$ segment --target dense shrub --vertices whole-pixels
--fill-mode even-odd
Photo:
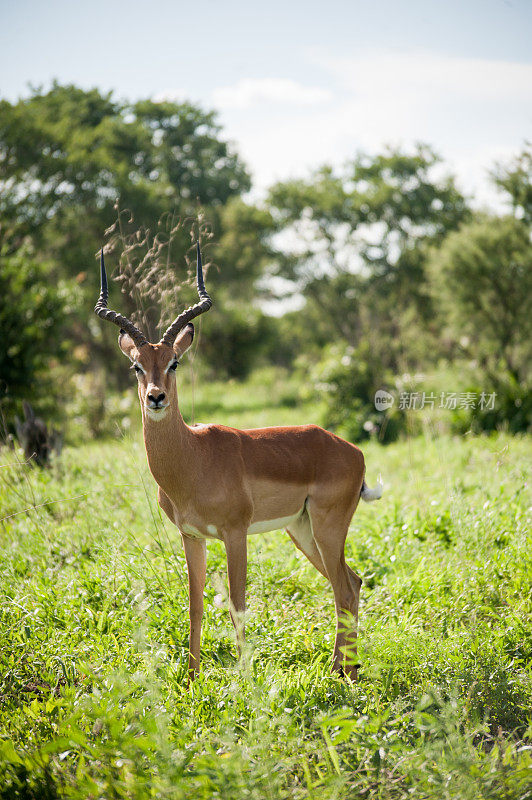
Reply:
[[[474,433],[489,432],[504,430],[513,433],[525,432],[530,431],[532,424],[532,395],[528,387],[510,379],[506,381],[498,383],[495,390],[496,397],[493,408],[481,408],[478,404],[466,413],[454,414],[452,427],[455,432],[462,433],[470,430]],[[481,388],[475,387],[467,391],[474,392],[477,396],[481,396]]]
[[[254,308],[246,307],[229,309],[224,313],[213,313],[208,320],[208,335],[201,339],[201,356],[215,375],[222,377],[243,379],[258,365],[261,357],[267,348],[270,347],[275,330],[275,321]]]
[[[22,398],[29,398],[36,407],[49,393],[48,379],[51,362],[61,356],[65,351],[66,346],[60,334],[62,325],[67,315],[68,293],[66,283],[54,284],[47,265],[38,262],[24,248],[13,255],[0,254],[0,327],[1,333],[0,358],[0,406],[8,417]]]
[[[316,365],[313,376],[315,389],[321,394],[325,402],[322,424],[350,441],[355,442],[375,436],[382,442],[387,443],[396,440],[402,432],[407,430],[408,420],[407,415],[397,407],[397,403],[385,412],[377,410],[375,406],[375,393],[378,389],[397,388],[397,381],[373,357],[366,345],[363,344],[356,349],[339,345],[333,345],[327,348],[325,357]]]
[[[511,216],[499,217],[480,216],[448,236],[439,250],[433,252],[429,262],[433,294],[448,336],[454,345],[454,352],[466,356],[472,365],[472,373],[491,384],[490,392],[497,392],[497,402],[494,409],[477,409],[458,425],[469,423],[474,431],[491,431],[504,426],[514,432],[527,430],[530,426],[531,403],[530,398],[532,351],[532,317],[530,313],[530,299],[532,295],[532,247],[529,227],[524,221]]]

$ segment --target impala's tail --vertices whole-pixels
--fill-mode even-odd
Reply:
[[[380,499],[382,497],[383,489],[383,485],[379,479],[374,489],[369,488],[366,484],[364,479],[361,490],[361,497],[364,501],[369,502]]]

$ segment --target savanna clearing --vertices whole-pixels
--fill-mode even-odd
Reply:
[[[1,615],[0,797],[255,798],[532,798],[532,544],[530,534],[530,497],[526,481],[532,450],[528,437],[414,439],[383,448],[373,442],[364,448],[370,486],[381,471],[386,490],[381,502],[358,506],[346,547],[347,561],[363,576],[359,633],[360,682],[353,687],[329,671],[335,622],[331,589],[282,532],[250,537],[246,654],[238,664],[227,605],[224,545],[209,541],[201,675],[190,690],[185,690],[188,627],[186,572],[179,535],[160,514],[139,435],[119,441],[68,448],[49,470],[29,469],[4,449],[0,471]]]

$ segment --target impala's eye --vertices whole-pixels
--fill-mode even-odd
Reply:
[[[130,368],[134,369],[137,375],[142,374],[144,374],[142,369],[141,368],[137,363],[133,363],[132,367]]]
[[[176,370],[179,363],[176,359],[169,367],[168,369],[174,371]]]

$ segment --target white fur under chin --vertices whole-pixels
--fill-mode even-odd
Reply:
[[[380,499],[382,497],[383,489],[383,483],[379,480],[376,485],[374,489],[369,488],[364,482],[363,487],[361,493],[361,497],[364,501],[369,502]]]
[[[158,421],[162,420],[166,415],[168,411],[168,406],[161,409],[153,409],[146,406],[146,411],[147,415],[151,420]]]

